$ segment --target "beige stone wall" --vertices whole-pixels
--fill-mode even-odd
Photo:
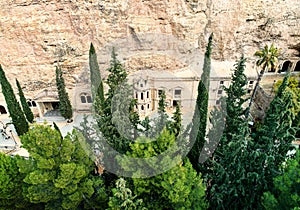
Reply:
[[[41,1],[31,0],[0,0],[0,62],[11,82],[17,77],[24,88],[25,94],[30,98],[34,97],[40,90],[55,86],[55,66],[59,62],[62,67],[67,86],[71,91],[72,96],[74,96],[74,88],[88,66],[88,53],[90,42],[93,42],[99,52],[105,46],[117,39],[128,37],[132,39],[138,39],[140,35],[146,33],[167,34],[186,41],[204,53],[208,36],[212,31],[215,35],[213,49],[213,57],[217,63],[224,60],[235,61],[243,52],[250,62],[254,63],[253,53],[265,44],[273,42],[279,47],[283,49],[284,54],[282,60],[291,57],[299,56],[298,52],[291,48],[299,48],[300,40],[299,14],[300,2],[296,0],[208,0],[156,0],[152,1],[136,0],[84,0],[80,1],[70,0],[45,0]],[[150,57],[156,61],[157,68],[166,66],[171,69],[185,66],[185,64],[173,62],[171,58],[164,58]],[[128,62],[129,71],[136,68],[142,64],[149,64],[145,61],[140,63],[134,58]],[[0,104],[3,105],[3,97],[0,93]],[[100,63],[104,60],[101,54],[98,58]],[[159,62],[168,64],[159,66]],[[116,46],[121,48],[125,46]]]

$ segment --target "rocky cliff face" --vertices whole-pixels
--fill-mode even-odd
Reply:
[[[64,71],[68,87],[72,88],[76,82],[76,79],[88,64],[88,55],[89,45],[92,41],[98,50],[115,39],[127,37],[137,37],[141,34],[149,33],[168,34],[180,39],[185,40],[195,47],[204,51],[209,34],[214,31],[215,37],[213,58],[218,61],[227,60],[235,60],[243,53],[248,57],[252,57],[253,53],[260,47],[267,43],[274,42],[285,51],[285,56],[296,56],[298,52],[294,49],[300,46],[300,2],[296,0],[244,0],[240,1],[232,0],[102,0],[10,0],[6,1],[0,0],[0,62],[10,79],[18,78],[28,92],[47,87],[55,84],[55,66],[59,63]],[[134,67],[136,63],[141,64],[132,58],[134,62],[128,66]]]

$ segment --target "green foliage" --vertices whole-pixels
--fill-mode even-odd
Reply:
[[[173,115],[172,119],[173,121],[170,126],[171,131],[175,134],[175,138],[176,137],[180,134],[181,128],[182,117],[181,116],[180,104],[176,104],[176,110]]]
[[[265,209],[270,210],[276,209],[289,210],[293,209],[300,206],[300,150],[298,150],[295,158],[288,160],[282,167],[282,174],[274,178],[274,184],[275,188],[274,193],[268,192],[264,193],[262,202]]]
[[[133,209],[141,210],[145,210],[148,208],[143,207],[143,200],[141,199],[137,199],[137,196],[133,196],[132,193],[132,191],[128,188],[126,188],[126,181],[122,178],[121,178],[116,181],[116,188],[112,189],[113,195],[113,197],[110,197],[109,202],[109,209],[114,210],[122,210],[120,209],[129,210],[135,210]]]
[[[191,150],[188,155],[188,159],[189,158],[194,168],[198,172],[200,172],[201,168],[199,161],[200,154],[205,142],[206,130],[207,120],[208,104],[209,82],[211,66],[211,60],[212,44],[213,34],[210,34],[209,41],[207,46],[204,60],[203,71],[198,87],[198,95],[196,100],[196,104],[195,111],[193,117],[193,124],[192,129],[190,133],[190,141],[193,142],[195,141]]]
[[[155,171],[161,172],[162,173],[152,177],[142,178],[133,178],[133,184],[134,192],[138,197],[143,198],[145,205],[148,209],[188,209],[192,208],[197,209],[206,209],[207,205],[204,198],[205,192],[205,188],[200,177],[194,169],[188,160],[182,162],[180,155],[173,152],[178,151],[178,146],[175,141],[175,135],[164,129],[160,135],[153,142],[153,140],[141,137],[134,143],[130,145],[132,152],[127,154],[132,157],[139,158],[147,158],[147,166],[141,168],[143,160],[136,159],[134,162],[130,162],[124,158],[120,160],[124,170],[130,170],[134,175],[140,175],[145,174],[145,170],[148,170],[148,172]],[[172,165],[171,169],[163,173],[162,168]],[[163,158],[155,158],[151,159],[151,157],[156,157],[164,152]],[[168,150],[172,150],[168,154],[164,153]]]
[[[2,153],[0,153],[0,209],[25,209],[29,207],[29,203],[25,200],[22,194],[23,181],[24,175],[19,172],[19,169],[17,165],[17,160],[22,158],[18,156],[14,157],[11,157]]]
[[[24,113],[28,121],[28,122],[33,123],[34,117],[34,116],[27,102],[21,87],[19,82],[16,78],[16,82],[18,90],[21,103]]]
[[[2,92],[5,98],[5,99],[12,122],[15,128],[18,135],[22,135],[26,133],[27,132],[29,127],[23,112],[16,98],[12,88],[6,77],[1,65],[0,66],[0,81],[2,88]]]
[[[100,71],[97,59],[97,55],[94,47],[92,43],[91,42],[89,53],[89,65],[90,71],[91,89],[92,95],[94,102],[94,108],[97,110],[95,111],[101,113],[102,106],[104,102],[104,91],[102,79],[100,73]]]
[[[288,84],[286,88],[285,92],[289,92],[290,95],[291,93],[293,106],[291,107],[290,111],[294,113],[295,117],[293,120],[293,126],[299,128],[300,126],[300,94],[299,81],[297,77],[290,77],[288,81]],[[283,81],[282,80],[278,80],[274,86],[275,92],[277,93],[279,88]],[[297,136],[300,137],[300,132],[299,130]]]
[[[25,176],[24,182],[27,184],[24,190],[23,195],[33,203],[42,203],[46,205],[46,209],[76,209],[79,205],[83,205],[97,193],[94,189],[101,188],[103,183],[100,179],[96,180],[92,175],[93,167],[93,163],[89,158],[87,152],[83,149],[82,145],[84,141],[83,136],[79,133],[75,131],[62,139],[59,132],[47,126],[36,125],[25,135],[22,138],[23,147],[30,153],[30,159],[19,161],[18,164],[21,174],[22,172]],[[97,191],[103,193],[103,191]]]
[[[242,56],[235,66],[234,72],[232,76],[232,82],[229,88],[224,88],[227,94],[226,101],[226,115],[225,128],[221,139],[217,147],[211,160],[209,173],[205,175],[205,176],[210,184],[207,194],[212,209],[253,209],[257,208],[258,203],[255,195],[257,180],[256,174],[252,172],[251,164],[249,161],[252,151],[247,148],[251,140],[248,134],[249,132],[247,123],[244,119],[245,110],[243,106],[245,99],[247,79],[244,73],[245,67],[245,58]],[[214,125],[220,128],[220,122],[222,122],[223,114],[219,112]],[[223,101],[220,105],[224,106]]]
[[[67,119],[71,119],[73,117],[73,113],[71,104],[69,98],[68,93],[66,92],[64,79],[62,75],[62,71],[61,71],[60,67],[56,67],[56,82],[58,93],[60,103],[59,104],[59,109],[62,116]]]

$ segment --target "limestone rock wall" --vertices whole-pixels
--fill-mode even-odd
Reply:
[[[30,93],[55,84],[55,65],[61,64],[69,88],[73,88],[79,75],[88,64],[88,55],[89,45],[92,41],[97,49],[116,39],[131,36],[137,36],[142,33],[151,33],[168,34],[187,41],[196,48],[200,48],[204,52],[209,34],[214,31],[215,37],[213,58],[220,61],[237,59],[242,53],[251,58],[257,49],[267,43],[274,42],[284,50],[285,56],[296,56],[298,51],[291,49],[300,44],[300,0],[151,0],[5,0],[0,0],[0,61],[10,80],[18,79],[25,88],[25,92]],[[134,62],[129,66],[135,65]]]

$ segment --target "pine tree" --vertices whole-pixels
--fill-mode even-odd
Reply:
[[[95,49],[92,43],[91,42],[89,53],[89,63],[90,71],[91,89],[92,95],[94,102],[94,107],[96,110],[94,111],[98,112],[102,110],[101,106],[103,105],[104,101],[104,91],[103,84],[98,63],[97,56]]]
[[[30,131],[21,137],[24,148],[30,153],[30,160],[22,160],[18,162],[20,172],[25,175],[24,181],[25,183],[23,195],[33,203],[40,203],[45,204],[45,209],[83,209],[79,206],[88,205],[92,202],[92,197],[106,197],[104,190],[101,190],[104,181],[99,177],[95,177],[91,174],[94,170],[94,162],[88,157],[88,153],[84,150],[83,141],[83,137],[79,132],[74,131],[62,140],[59,132],[49,126],[35,125]],[[97,194],[102,192],[102,195]]]
[[[176,104],[176,111],[174,113],[172,118],[173,122],[172,121],[170,128],[171,126],[171,130],[175,135],[176,138],[180,133],[181,131],[181,125],[182,119],[181,115],[180,104]]]
[[[182,162],[181,156],[174,151],[178,151],[178,145],[176,145],[175,136],[174,134],[165,129],[155,139],[155,140],[144,137],[140,137],[136,142],[130,145],[132,152],[128,153],[126,158],[120,159],[120,164],[124,171],[132,173],[133,177],[145,177],[143,178],[133,178],[133,191],[138,197],[143,198],[146,207],[150,209],[206,209],[207,205],[204,197],[205,195],[205,188],[200,177],[194,169],[188,159]],[[162,173],[165,167],[169,167],[172,165],[171,169],[163,173]],[[160,158],[151,158],[161,154],[165,154]],[[134,161],[132,158],[126,159],[129,157],[134,157]],[[143,162],[146,158],[147,163]],[[152,172],[158,173],[153,175]]]
[[[0,80],[2,88],[2,92],[5,98],[5,99],[12,122],[15,128],[18,135],[22,135],[26,133],[28,131],[29,127],[23,112],[18,102],[11,86],[6,77],[1,65],[0,66]]]
[[[257,163],[255,168],[259,173],[263,175],[260,181],[260,197],[264,191],[272,191],[274,187],[272,184],[273,179],[279,174],[280,167],[283,162],[287,157],[288,151],[293,149],[291,142],[295,139],[296,129],[292,127],[292,122],[295,115],[290,109],[293,109],[292,96],[290,92],[286,92],[285,90],[288,84],[288,80],[290,75],[289,72],[285,77],[274,99],[273,99],[267,112],[263,124],[260,128],[255,135],[255,144],[253,144],[251,149],[256,152],[255,161],[254,163]]]
[[[198,87],[198,95],[196,101],[196,105],[192,123],[193,123],[192,129],[190,135],[190,141],[194,143],[192,148],[188,155],[188,159],[189,158],[195,170],[198,172],[200,171],[199,160],[200,153],[204,145],[205,141],[206,132],[207,118],[208,106],[209,86],[209,82],[211,66],[211,58],[212,44],[213,34],[210,34],[209,41],[207,46],[204,60],[203,71]]]
[[[258,202],[253,195],[256,188],[256,181],[251,172],[251,165],[248,160],[252,153],[247,147],[250,141],[248,125],[244,115],[246,110],[243,106],[246,101],[245,97],[246,93],[247,78],[244,73],[245,67],[245,58],[242,56],[235,66],[234,72],[232,76],[232,83],[228,88],[224,88],[227,94],[226,99],[226,119],[223,134],[210,162],[209,163],[210,168],[204,176],[208,179],[209,184],[207,194],[208,199],[210,202],[210,207],[213,209],[253,209]],[[215,126],[219,127],[220,123],[216,122]],[[224,106],[223,101],[220,105]]]
[[[59,104],[59,109],[62,116],[66,119],[71,119],[73,115],[72,107],[69,98],[67,91],[66,93],[64,78],[63,78],[61,69],[58,67],[56,67],[56,82],[58,93],[60,103]]]
[[[27,102],[21,87],[19,82],[16,78],[16,82],[18,89],[20,99],[23,110],[28,122],[33,123],[34,117],[34,116]]]

